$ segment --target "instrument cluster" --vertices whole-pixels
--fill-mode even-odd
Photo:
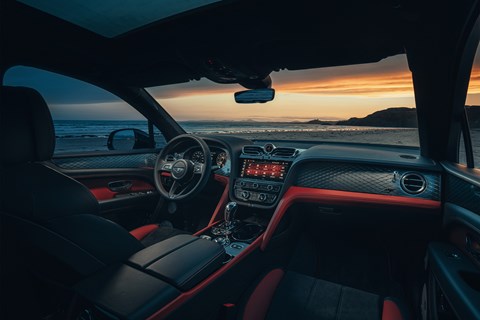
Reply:
[[[226,174],[230,173],[231,160],[227,151],[221,148],[213,146],[209,146],[211,154],[212,164],[212,170],[220,170]],[[172,161],[182,159],[190,160],[195,163],[205,163],[205,156],[201,149],[195,147],[187,149],[183,152],[170,154],[166,157],[168,161]]]

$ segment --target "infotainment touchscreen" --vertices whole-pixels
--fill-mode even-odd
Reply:
[[[266,180],[283,181],[285,178],[289,168],[291,162],[277,161],[258,160],[252,159],[244,159],[241,168],[240,177],[247,178],[253,178]]]

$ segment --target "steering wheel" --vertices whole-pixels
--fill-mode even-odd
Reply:
[[[184,134],[176,137],[168,142],[157,157],[154,172],[155,185],[161,195],[170,200],[183,200],[194,197],[198,193],[204,188],[210,176],[212,162],[210,149],[203,139],[191,134]],[[180,147],[187,148],[193,145],[200,147],[204,155],[204,163],[195,163],[188,159],[177,159],[170,161],[166,158],[169,154],[185,150]],[[161,176],[171,176],[173,183],[170,187],[164,185],[164,180]]]

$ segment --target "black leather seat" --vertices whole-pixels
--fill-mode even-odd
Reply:
[[[281,269],[274,269],[269,272],[259,281],[246,300],[239,318],[245,320],[260,320],[269,319],[282,320],[299,319],[346,320],[403,320],[407,318],[407,312],[400,308],[401,304],[395,299],[344,286],[291,271],[285,271]]]
[[[170,228],[164,228],[152,225],[129,232],[113,222],[98,216],[99,208],[98,202],[87,188],[75,180],[56,170],[49,162],[53,155],[55,144],[55,136],[53,123],[49,109],[39,93],[30,88],[5,86],[1,88],[0,123],[0,160],[1,166],[0,205],[3,221],[20,236],[51,255],[58,258],[82,275],[87,275],[102,267],[124,259],[147,246],[183,232]]]

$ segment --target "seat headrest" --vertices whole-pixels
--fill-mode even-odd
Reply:
[[[51,115],[47,105],[42,96],[34,89],[22,87],[18,87],[2,86],[0,90],[0,164],[7,165],[36,161],[42,161],[51,159],[55,146],[55,135],[53,123]]]

